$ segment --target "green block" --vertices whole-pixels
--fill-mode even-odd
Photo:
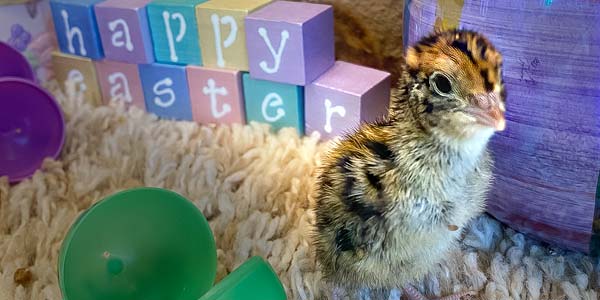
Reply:
[[[278,130],[285,127],[295,127],[300,135],[304,135],[304,91],[302,86],[274,82],[270,81],[254,79],[250,77],[248,73],[243,73],[243,86],[245,102],[246,117],[248,122],[253,121],[270,124],[273,130]]]
[[[155,58],[158,62],[173,64],[192,65],[202,65],[202,59],[199,41],[197,22],[195,12],[195,7],[208,0],[155,0],[147,5],[147,12],[153,43]]]

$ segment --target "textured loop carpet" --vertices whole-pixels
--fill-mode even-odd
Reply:
[[[61,299],[56,272],[58,251],[67,230],[79,213],[103,197],[123,189],[144,185],[171,189],[190,199],[207,217],[216,236],[219,265],[217,281],[254,254],[267,258],[279,275],[285,286],[290,299],[314,299],[317,292],[323,288],[308,238],[313,216],[310,211],[312,178],[321,153],[326,150],[326,145],[318,144],[315,137],[299,138],[293,130],[284,130],[272,135],[264,125],[201,127],[191,122],[164,121],[136,109],[126,110],[118,106],[93,108],[77,97],[66,97],[53,88],[64,109],[67,121],[67,141],[59,161],[47,161],[42,170],[29,180],[10,187],[5,178],[0,179],[0,299]],[[468,229],[461,250],[453,253],[448,262],[441,265],[439,271],[416,285],[431,295],[444,295],[453,291],[472,289],[479,290],[481,299],[598,299],[600,283],[598,260],[576,254],[553,251],[503,227],[493,220],[483,215]],[[398,299],[398,293],[361,291],[360,298],[369,299]]]

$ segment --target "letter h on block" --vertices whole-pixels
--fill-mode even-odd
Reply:
[[[86,57],[93,59],[100,59],[104,56],[94,13],[94,5],[103,0],[51,0],[50,5],[56,34],[60,50],[62,53]]]
[[[352,129],[357,127],[363,122],[372,122],[381,117],[386,116],[390,99],[390,73],[341,61],[337,61],[332,68],[306,87],[306,98],[305,102],[306,118],[306,130],[308,134],[316,131],[321,134],[322,139],[328,139],[340,136]]]
[[[303,3],[286,1],[277,1],[254,12],[246,17],[246,26],[247,46],[250,74],[252,78],[260,79],[305,86],[329,69],[334,63],[334,37],[333,10],[331,6],[327,5]]]
[[[136,64],[149,63],[154,61],[152,42],[146,12],[146,4],[151,0],[107,0],[95,6],[96,17],[104,51],[106,58],[111,60]]]

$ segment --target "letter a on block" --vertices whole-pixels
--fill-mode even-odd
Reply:
[[[336,113],[342,117],[345,117],[346,113],[345,107],[341,106],[333,106],[332,108],[332,102],[328,99],[326,99],[324,103],[325,104],[326,114],[326,122],[324,126],[324,130],[328,133],[332,133],[332,128],[331,121],[333,114]]]
[[[165,108],[172,106],[175,102],[176,98],[175,93],[171,87],[173,84],[173,80],[169,77],[168,77],[155,83],[153,87],[153,92],[157,95],[154,99],[154,103],[160,107]],[[168,100],[164,101],[159,97],[163,95],[168,95]]]
[[[227,88],[223,87],[216,88],[216,84],[214,79],[208,79],[207,84],[203,89],[203,93],[206,95],[210,95],[211,107],[211,112],[213,116],[218,119],[224,117],[228,113],[232,111],[232,107],[228,103],[223,104],[221,112],[218,110],[217,103],[217,95],[225,96],[228,95]]]
[[[275,122],[279,120],[285,116],[285,110],[279,106],[283,106],[283,100],[279,94],[272,92],[265,96],[262,103],[261,109],[264,119],[269,122]],[[276,111],[276,116],[268,115],[267,110],[268,107],[279,107]]]
[[[77,37],[79,45],[79,50],[82,56],[88,55],[84,45],[83,35],[81,29],[75,26],[71,27],[69,23],[69,15],[66,10],[62,9],[61,11],[61,15],[63,19],[65,26],[65,30],[68,43],[68,49],[71,54],[76,54],[75,49],[73,45],[73,38]]]
[[[216,14],[211,14],[211,20],[215,37],[215,43],[217,58],[217,64],[220,68],[225,66],[225,60],[223,54],[223,48],[229,48],[235,41],[237,37],[238,26],[236,20],[232,16],[228,16],[220,17]],[[221,25],[229,25],[230,29],[228,37],[223,41],[221,42]]]
[[[268,33],[265,27],[260,27],[258,30],[259,35],[262,37],[274,59],[274,65],[272,68],[267,66],[267,61],[262,61],[258,64],[264,72],[271,74],[276,73],[279,69],[280,64],[283,51],[285,47],[286,43],[289,38],[289,33],[286,29],[281,32],[281,39],[278,51],[275,51],[268,36]]]
[[[184,16],[180,13],[173,13],[172,15],[164,10],[162,14],[166,32],[169,48],[171,62],[178,62],[179,60],[175,48],[175,43],[181,42],[186,34],[187,26]],[[179,21],[179,30],[177,36],[174,36],[171,26],[171,19]]]
[[[127,103],[132,103],[132,98],[127,78],[124,74],[120,72],[116,72],[108,76],[108,80],[111,86],[110,92],[111,100],[119,100],[123,101]]]
[[[113,46],[117,47],[121,47],[125,46],[125,48],[131,53],[134,49],[133,42],[132,44],[131,39],[128,24],[122,19],[117,19],[108,23],[109,31],[113,32],[111,40]],[[121,28],[120,30],[116,29],[119,25]],[[125,39],[125,41],[122,40],[123,36]]]

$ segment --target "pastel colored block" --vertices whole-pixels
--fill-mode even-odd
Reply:
[[[332,68],[306,87],[305,111],[306,115],[306,133],[317,131],[321,134],[322,139],[328,139],[342,135],[355,128],[364,122],[372,122],[386,115],[389,106],[391,82],[389,73],[345,62],[337,61]]]
[[[113,101],[122,101],[128,106],[133,105],[145,110],[145,101],[138,69],[138,65],[111,61],[106,60],[102,61],[97,61],[95,64],[97,76],[102,96],[103,103],[107,104]]]
[[[146,4],[152,0],[107,0],[95,6],[96,17],[104,51],[106,58],[111,60],[132,63],[150,63],[154,61],[154,57],[152,43],[146,11]]]
[[[256,79],[252,79],[248,73],[243,73],[243,85],[245,102],[246,118],[248,122],[253,121],[270,124],[273,130],[277,130],[286,127],[295,127],[300,135],[304,134],[304,100],[304,88],[300,86],[274,82]]]
[[[96,22],[94,10],[94,5],[104,0],[50,0],[50,4],[53,20],[54,27],[60,51],[64,53],[86,57],[93,59],[99,59],[103,58],[103,51]]]
[[[154,63],[139,65],[139,72],[143,88],[146,107],[147,111],[155,114],[160,117],[167,119],[184,120],[192,120],[192,113],[188,89],[186,70],[184,66],[161,64]]]
[[[188,83],[190,87],[190,98],[193,115],[194,120],[202,124],[220,124],[245,123],[244,97],[243,97],[241,72],[236,70],[215,69],[203,67],[187,66]]]
[[[248,60],[246,46],[246,39],[244,18],[253,11],[269,3],[272,0],[212,0],[201,4],[196,7],[196,11],[201,49],[202,53],[204,66],[234,69],[248,71]]]
[[[83,93],[84,100],[93,105],[101,105],[101,100],[100,91],[98,85],[94,64],[91,59],[72,55],[65,54],[58,52],[52,52],[52,58],[53,68],[56,79],[64,91],[70,90],[66,82],[69,81],[73,83],[74,92],[78,95]]]
[[[202,57],[199,42],[195,8],[198,5],[208,0],[155,0],[148,4],[147,8],[147,12],[152,36],[155,56],[156,61],[161,63],[202,65]]]
[[[332,7],[327,5],[285,1],[277,1],[250,14],[246,18],[246,36],[250,75],[254,78],[298,85],[305,85],[313,81],[331,67],[335,63],[333,11]]]

